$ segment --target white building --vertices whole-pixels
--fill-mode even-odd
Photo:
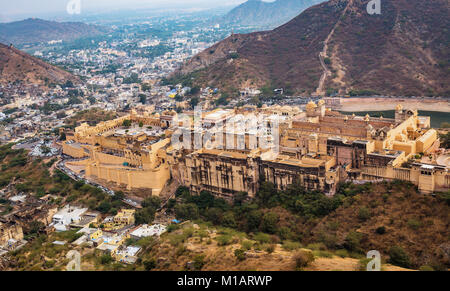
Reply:
[[[72,223],[78,222],[81,220],[81,216],[89,209],[85,208],[79,208],[68,205],[62,209],[53,216],[51,225],[54,226],[57,231],[66,231],[69,229],[69,225]]]
[[[159,236],[167,230],[167,227],[163,225],[157,224],[150,226],[146,224],[145,224],[135,230],[131,233],[132,236],[138,238],[142,238],[152,236]]]

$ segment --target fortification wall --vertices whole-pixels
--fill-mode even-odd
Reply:
[[[152,189],[152,195],[159,195],[165,185],[170,178],[170,171],[168,165],[164,165],[157,169],[153,170],[132,170],[124,168],[111,168],[95,164],[87,165],[86,175],[89,177],[93,177],[120,185],[125,185],[128,190],[137,189]]]

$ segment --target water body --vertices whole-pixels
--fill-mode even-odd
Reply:
[[[450,124],[450,113],[445,112],[427,111],[419,111],[419,115],[422,116],[431,116],[431,126],[434,128],[440,128],[442,123],[446,122]],[[341,112],[344,114],[348,115],[352,115],[353,113],[358,116],[364,116],[368,114],[373,117],[378,117],[382,116],[386,118],[395,118],[395,113],[394,109],[389,111],[375,111],[353,112]]]

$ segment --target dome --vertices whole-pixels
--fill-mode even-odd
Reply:
[[[262,107],[262,109],[267,109],[268,107],[268,105],[267,104],[263,104]]]
[[[396,111],[402,111],[403,110],[403,106],[400,104],[399,103],[396,107]]]
[[[315,109],[316,107],[317,109],[317,105],[312,101],[311,101],[306,105],[306,109],[311,110]]]
[[[159,112],[158,114],[157,112],[154,116],[157,118],[161,117],[160,116]]]

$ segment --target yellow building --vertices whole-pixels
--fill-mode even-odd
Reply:
[[[121,209],[114,218],[114,223],[118,224],[119,225],[133,225],[135,222],[135,210],[133,209]]]

